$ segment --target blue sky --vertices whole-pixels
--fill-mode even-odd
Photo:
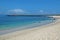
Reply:
[[[13,12],[14,14],[14,12],[24,14],[59,14],[60,12],[60,0],[0,0],[0,14],[4,14]]]

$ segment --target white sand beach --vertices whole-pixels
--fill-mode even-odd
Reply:
[[[20,31],[18,31],[10,33],[4,35],[0,35],[0,40],[60,40],[60,16],[56,17],[58,16],[52,16],[57,19],[55,22],[45,25],[44,25],[41,27],[37,27],[33,28]]]

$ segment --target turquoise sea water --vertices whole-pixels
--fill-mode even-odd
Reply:
[[[42,25],[47,24],[53,22],[54,18],[53,18],[46,16],[0,16],[0,34],[4,34],[9,32],[18,30],[23,29],[36,27],[39,25]],[[9,30],[10,31],[5,31],[5,30]],[[12,30],[13,29],[15,30]]]
[[[43,16],[42,18],[42,16],[38,17],[33,16],[35,17],[28,16],[30,17],[24,16],[0,16],[0,30],[5,30],[9,29],[18,28],[31,24],[38,22],[42,23],[40,22],[42,21],[48,21],[48,20],[52,21],[54,19],[52,18]],[[45,22],[43,22],[43,23],[44,23]]]

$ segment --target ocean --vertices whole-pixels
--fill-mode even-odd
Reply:
[[[3,35],[5,30],[6,30],[19,29],[19,30],[22,29],[30,28],[37,27],[39,25],[43,25],[53,22],[54,18],[46,16],[35,16],[37,15],[33,16],[35,15],[31,16],[26,16],[28,15],[24,16],[0,16],[0,34],[3,33]],[[5,33],[7,33],[6,31]],[[3,32],[2,33],[2,31],[3,31]]]

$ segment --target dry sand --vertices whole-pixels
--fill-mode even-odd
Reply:
[[[17,32],[9,33],[10,34],[0,35],[0,40],[60,40],[60,19],[58,19],[54,23],[50,23],[50,24],[45,25],[41,27],[31,28],[31,29],[22,30],[22,31],[16,31]],[[54,18],[56,17],[57,19],[58,17],[55,16]],[[60,16],[59,16],[60,17]]]

